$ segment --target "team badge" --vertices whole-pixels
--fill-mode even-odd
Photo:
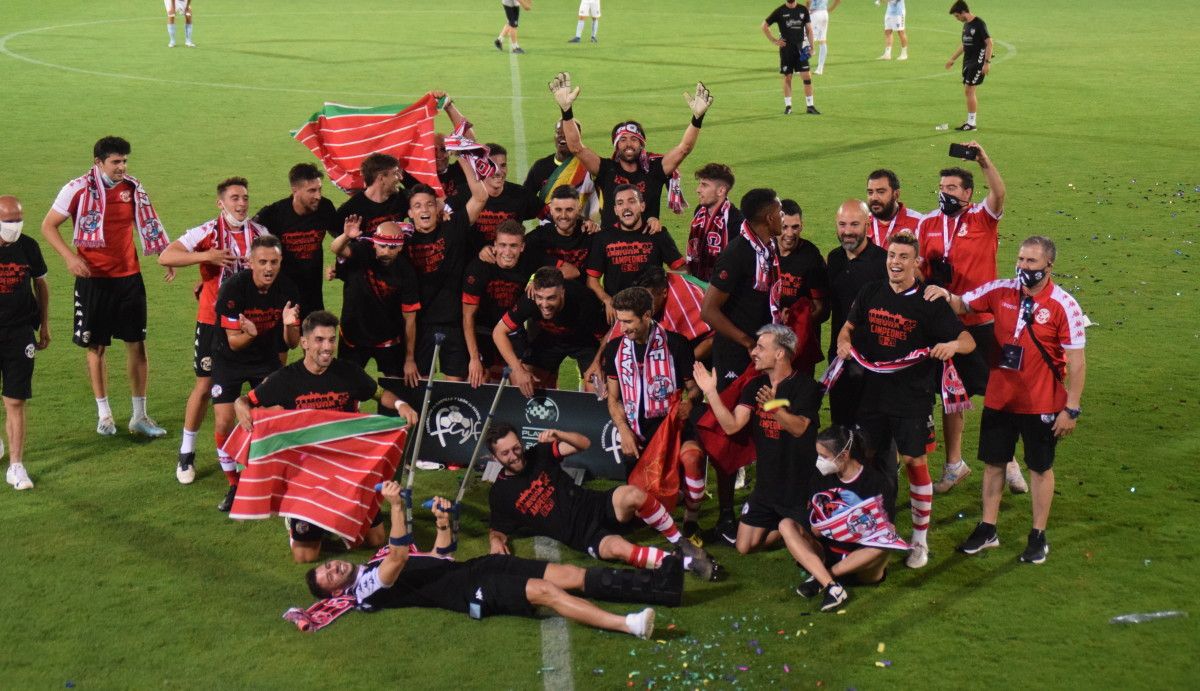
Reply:
[[[1045,324],[1049,321],[1050,317],[1050,310],[1047,308],[1041,308],[1036,312],[1034,317],[1035,321],[1039,324]]]
[[[658,375],[653,378],[648,389],[647,395],[652,399],[656,401],[662,401],[667,399],[673,391],[672,381],[667,376]]]
[[[35,345],[31,343],[26,346],[25,351],[25,356],[31,359],[35,357]]]
[[[1055,420],[1056,415],[1052,413],[1047,414],[1041,414],[1040,417],[1042,424],[1052,424]]]
[[[212,358],[207,356],[200,359],[200,370],[207,372],[211,371],[212,367]]]
[[[90,342],[91,335],[90,331],[83,331],[81,337],[81,341],[85,344]]]
[[[127,190],[121,190],[118,195],[119,199],[122,203],[127,203],[131,201],[132,197],[131,193]]]
[[[213,398],[217,398],[220,397],[223,391],[222,387],[218,384],[213,384],[210,390],[210,393]]]
[[[80,220],[80,226],[83,232],[90,233],[96,232],[96,231],[100,226],[102,220],[102,216],[100,212],[96,210],[91,210]]]
[[[958,229],[956,233],[956,237],[964,237],[969,233],[965,225]]]

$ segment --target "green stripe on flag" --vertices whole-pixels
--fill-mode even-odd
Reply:
[[[257,460],[286,449],[304,445],[315,444],[341,439],[403,429],[408,423],[402,418],[393,418],[375,415],[369,415],[359,418],[322,423],[272,434],[262,439],[251,441],[248,460]]]
[[[703,290],[706,290],[709,284],[706,282],[698,278],[686,273],[682,273],[670,272],[674,273],[684,279],[684,280],[697,286]]]

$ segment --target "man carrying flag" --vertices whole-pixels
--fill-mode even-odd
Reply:
[[[801,236],[804,227],[802,210],[796,200],[786,199],[780,202],[783,214],[782,231],[777,240],[779,263],[780,305],[786,310],[784,322],[796,332],[798,340],[795,366],[809,378],[813,376],[815,364],[823,359],[820,344],[820,325],[827,316],[828,271],[825,261],[817,247],[811,242]]]
[[[568,185],[576,190],[581,214],[585,218],[589,216],[595,201],[595,187],[590,173],[577,156],[571,154],[563,129],[562,120],[555,123],[555,152],[534,162],[529,169],[523,185],[527,192],[538,197],[547,205],[551,203],[554,192],[562,185]],[[576,126],[581,128],[576,121]]]
[[[378,385],[361,367],[349,361],[333,358],[337,343],[339,322],[336,316],[326,311],[318,311],[309,315],[302,323],[300,345],[304,353],[303,359],[280,369],[234,403],[238,424],[247,431],[253,430],[252,407],[278,407],[288,410],[337,410],[345,412],[358,412],[360,402],[375,400],[384,408],[394,409],[410,425],[416,424],[418,415],[413,408]],[[288,519],[292,556],[296,563],[313,562],[319,557],[322,539],[330,533],[318,526],[300,519]],[[376,521],[367,537],[367,544],[378,547],[383,544],[384,527]]]

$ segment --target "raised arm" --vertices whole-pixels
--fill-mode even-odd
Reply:
[[[662,163],[664,171],[668,176],[674,173],[694,148],[700,132],[705,114],[712,103],[712,95],[702,82],[697,82],[694,96],[685,92],[684,97],[692,113],[692,119],[679,144],[664,155]]]
[[[581,136],[577,123],[573,120],[573,104],[578,96],[580,90],[579,86],[572,87],[569,73],[562,72],[549,82],[549,89],[562,112],[562,130],[570,152],[579,159],[582,165],[594,176],[598,175],[600,169],[601,159],[597,154],[582,143]]]
[[[989,192],[985,200],[985,204],[992,213],[997,216],[1001,215],[1006,198],[1006,188],[997,168],[985,151],[977,142],[972,141],[967,144],[979,150],[976,160],[985,175],[989,188]]]
[[[348,258],[351,254],[350,243],[358,238],[362,236],[361,225],[361,218],[357,215],[351,215],[346,218],[344,224],[343,233],[335,238],[330,245],[330,251],[336,256],[343,258]]]
[[[463,170],[471,192],[471,197],[466,201],[465,209],[469,222],[474,225],[485,206],[489,196],[482,180],[477,178],[476,173],[463,157],[458,157],[458,163]]]
[[[748,406],[737,405],[732,412],[721,400],[717,387],[717,377],[715,372],[710,372],[703,363],[695,362],[693,368],[693,376],[696,384],[705,395],[711,410],[725,433],[731,435],[737,433],[749,422],[752,412]]]
[[[389,535],[389,551],[378,569],[380,583],[385,587],[389,587],[395,583],[407,562],[409,555],[409,548],[412,543],[412,535],[406,523],[404,506],[401,494],[401,486],[396,481],[388,481],[382,484],[381,495],[390,503],[391,527]]]

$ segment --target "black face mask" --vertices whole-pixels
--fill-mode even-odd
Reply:
[[[1027,289],[1031,289],[1044,280],[1048,274],[1048,266],[1047,268],[1038,270],[1017,268],[1016,274],[1021,284]]]
[[[953,216],[960,212],[963,208],[963,202],[957,198],[943,192],[938,192],[938,198],[939,208],[946,216]]]

